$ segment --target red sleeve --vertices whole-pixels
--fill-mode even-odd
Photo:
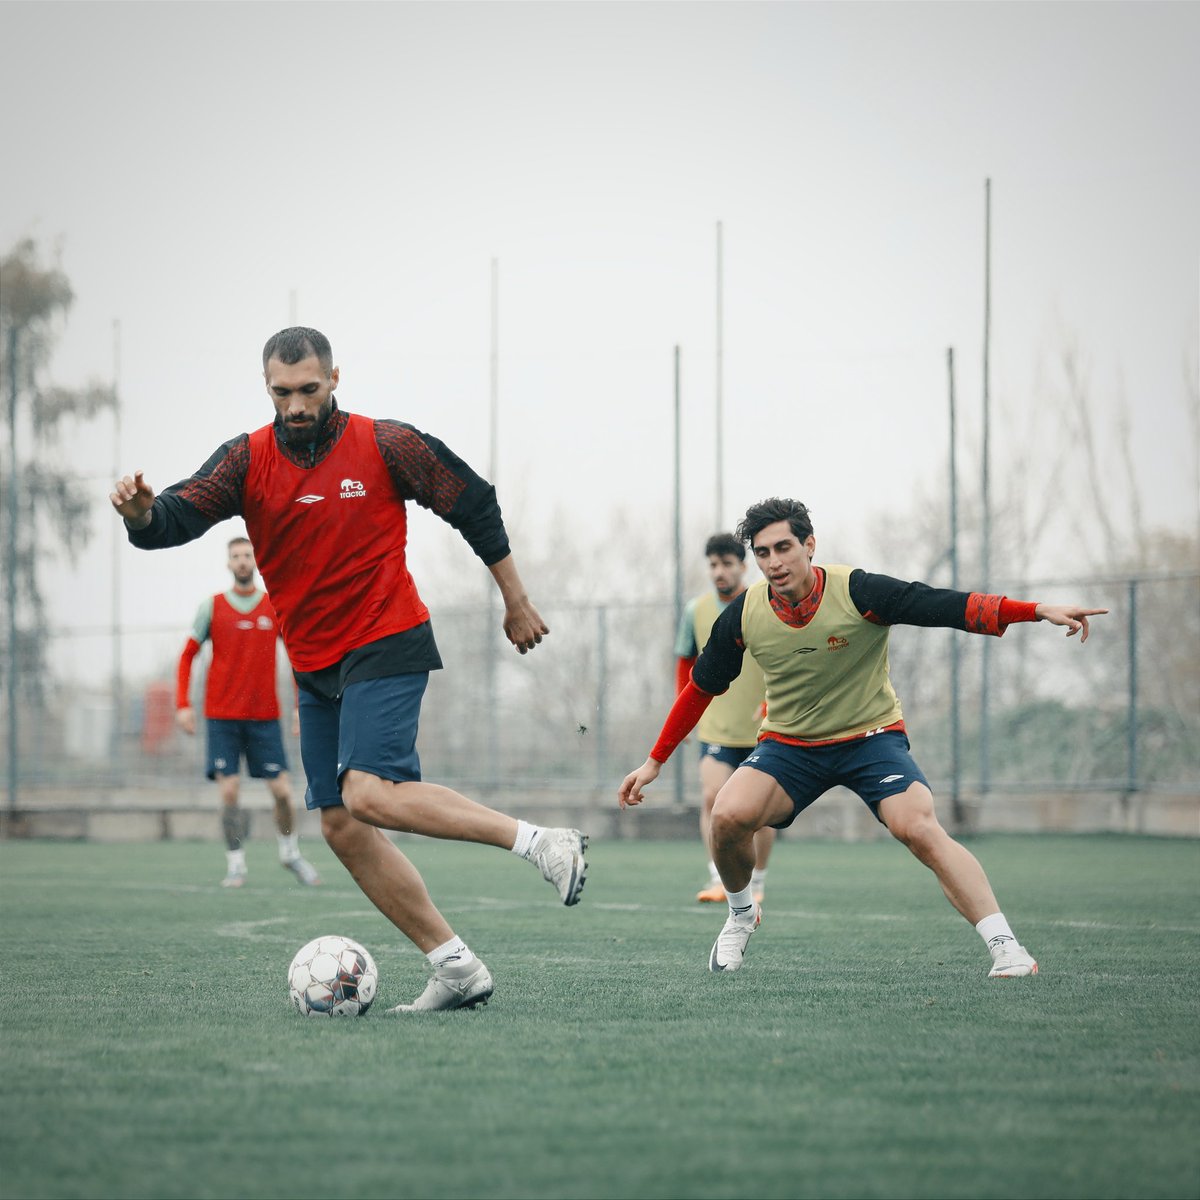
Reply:
[[[691,732],[713,698],[712,694],[703,691],[689,680],[677,697],[667,717],[656,743],[649,756],[660,763],[665,763],[680,742]]]
[[[1038,621],[1036,614],[1037,602],[1030,602],[1016,601],[1003,596],[1000,601],[998,613],[998,620],[1001,631],[1009,625],[1015,623]]]
[[[676,659],[675,686],[677,696],[688,684],[691,677],[691,670],[696,660],[696,656],[682,657]]]
[[[193,638],[189,638],[180,657],[177,674],[175,704],[177,709],[191,707],[190,696],[190,678],[192,662],[201,648],[200,644]]]
[[[968,597],[965,610],[964,627],[968,632],[998,636],[1002,636],[1008,625],[1021,622],[1036,621],[1036,602],[1024,602],[993,594],[971,593]]]

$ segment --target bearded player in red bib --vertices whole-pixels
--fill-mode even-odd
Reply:
[[[265,779],[273,800],[280,863],[308,887],[320,884],[318,871],[300,854],[286,757],[281,730],[275,659],[279,637],[277,615],[266,592],[255,585],[256,567],[252,544],[243,536],[228,542],[228,566],[235,580],[231,590],[208,597],[199,608],[178,665],[176,693],[176,723],[188,736],[196,733],[196,720],[190,697],[191,667],[206,640],[212,644],[212,654],[205,684],[204,713],[206,720],[206,776],[216,781],[222,802],[222,827],[226,845],[227,871],[221,886],[239,889],[247,880],[245,845],[249,831],[249,812],[239,804],[240,763],[244,756],[249,777]]]
[[[493,976],[436,909],[417,870],[382,830],[497,846],[533,863],[567,906],[577,904],[586,877],[586,838],[578,830],[543,828],[486,808],[446,788],[422,780],[416,746],[418,717],[429,671],[442,667],[426,608],[406,567],[406,502],[413,499],[456,528],[493,575],[504,603],[503,632],[522,654],[534,649],[550,631],[524,592],[493,488],[437,439],[401,422],[345,413],[334,399],[339,377],[328,338],[313,328],[292,327],[270,337],[263,350],[264,378],[277,416],[273,423],[223,444],[196,473],[157,496],[140,472],[117,481],[110,499],[134,546],[149,549],[184,544],[227,517],[243,516],[275,608],[299,690],[301,751],[308,782],[305,805],[320,811],[324,838],[374,905],[425,954],[434,972],[421,996],[392,1012],[467,1008],[486,1003],[494,991]]]
[[[795,500],[772,498],[751,507],[737,529],[765,576],[722,611],[646,762],[625,778],[617,794],[622,808],[637,804],[676,746],[686,737],[714,696],[723,693],[738,674],[747,650],[762,668],[766,681],[767,711],[756,748],[721,789],[711,813],[710,830],[713,853],[727,896],[730,913],[709,955],[710,971],[739,970],[759,917],[751,886],[755,833],[764,827],[785,828],[824,792],[839,784],[857,793],[888,831],[934,872],[948,900],[978,931],[992,954],[991,978],[1033,976],[1039,965],[1013,934],[978,860],[944,830],[936,818],[929,786],[910,752],[901,707],[887,674],[889,627],[898,624],[953,628],[1000,637],[1013,623],[1044,620],[1088,639],[1088,618],[1108,610],[1014,601],[1002,596],[944,590],[843,566],[813,566],[816,541],[807,508]]]

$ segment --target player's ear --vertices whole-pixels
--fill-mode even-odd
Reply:
[[[811,561],[815,553],[816,542],[815,541],[815,535],[811,534],[805,539],[804,545],[808,554],[809,560]]]
[[[338,385],[340,377],[340,369],[336,366],[332,368],[330,375],[331,390],[335,390]]]

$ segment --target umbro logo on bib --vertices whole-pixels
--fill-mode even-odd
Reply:
[[[303,504],[312,504],[323,500],[324,496],[313,494],[307,494],[297,499],[296,502]]]

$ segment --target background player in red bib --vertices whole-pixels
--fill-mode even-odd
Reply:
[[[522,586],[493,489],[439,440],[404,423],[343,412],[334,399],[339,377],[328,338],[315,329],[295,326],[271,336],[262,350],[264,378],[276,415],[273,423],[225,442],[194,475],[157,496],[140,472],[117,481],[109,502],[125,520],[131,544],[148,549],[183,544],[229,516],[244,517],[297,680],[307,807],[320,810],[325,839],[372,902],[425,954],[435,973],[417,1000],[392,1011],[450,1009],[485,1004],[494,987],[492,975],[435,908],[418,871],[382,831],[388,829],[497,846],[533,863],[567,906],[577,903],[586,877],[586,839],[578,830],[541,828],[479,805],[454,791],[422,780],[416,742],[420,705],[430,671],[442,666],[426,609],[406,566],[407,500],[415,500],[456,528],[492,573],[504,603],[503,632],[522,654],[534,649],[549,631]]]
[[[206,640],[212,643],[212,656],[205,685],[206,776],[216,780],[222,803],[222,826],[227,850],[227,872],[221,886],[242,887],[247,877],[245,845],[249,829],[249,812],[239,805],[240,762],[244,756],[250,778],[264,778],[273,799],[280,863],[309,887],[321,883],[316,869],[300,855],[285,751],[280,728],[275,657],[279,640],[278,618],[267,594],[255,584],[256,565],[251,541],[241,536],[228,542],[228,566],[234,578],[233,588],[205,599],[198,610],[193,629],[179,660],[176,691],[177,725],[190,736],[196,732],[196,721],[190,698],[191,665]]]
[[[709,852],[709,882],[695,897],[702,903],[724,903],[727,897],[716,866],[711,857],[709,828],[711,811],[719,790],[755,747],[764,706],[765,682],[756,660],[745,657],[741,671],[725,693],[713,699],[698,722],[701,791],[700,824],[702,843]],[[716,533],[707,540],[705,551],[712,588],[689,601],[684,609],[676,639],[676,694],[682,691],[690,680],[692,668],[719,614],[746,589],[745,545],[731,533]],[[755,862],[750,884],[757,904],[762,905],[769,857],[777,832],[768,826],[754,834]]]
[[[1011,623],[1045,620],[1087,640],[1088,618],[1108,610],[1013,601],[1001,596],[937,589],[843,566],[814,566],[815,539],[807,508],[796,500],[773,498],[750,507],[737,532],[749,545],[764,576],[722,612],[683,692],[678,697],[646,762],[625,778],[617,794],[622,808],[642,802],[644,790],[714,697],[736,679],[746,650],[760,663],[766,679],[767,711],[758,746],[719,792],[711,818],[712,850],[728,896],[729,916],[709,955],[713,972],[738,970],[759,917],[750,886],[756,830],[766,827],[784,828],[828,789],[839,784],[856,792],[891,833],[935,874],[948,900],[979,931],[992,956],[991,978],[1036,975],[1039,965],[1012,934],[979,861],[939,825],[926,779],[910,753],[901,709],[886,670],[889,627],[895,624],[947,627],[1000,637]]]

